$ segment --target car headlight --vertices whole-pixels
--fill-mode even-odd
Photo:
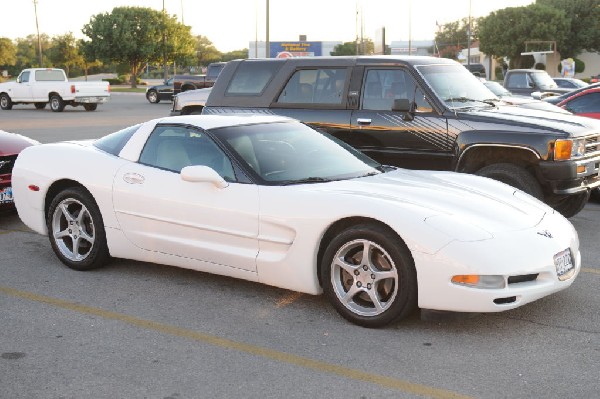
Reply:
[[[554,144],[554,160],[567,160],[585,155],[585,139],[558,139]]]

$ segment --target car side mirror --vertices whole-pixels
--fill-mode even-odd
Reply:
[[[403,121],[410,121],[414,120],[414,111],[413,104],[408,99],[404,98],[398,98],[393,100],[393,104],[392,111],[399,112],[403,113]]]
[[[224,188],[228,187],[228,183],[213,169],[207,166],[199,165],[194,165],[192,166],[188,166],[183,168],[180,173],[181,179],[188,182],[199,182],[210,183],[219,188]]]

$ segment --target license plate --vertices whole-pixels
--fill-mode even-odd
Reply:
[[[13,203],[12,187],[6,187],[1,189],[0,190],[0,204]]]
[[[557,273],[558,278],[562,281],[568,279],[570,276],[569,272],[574,269],[574,265],[572,261],[571,252],[569,248],[565,250],[560,252],[554,256],[554,262]]]

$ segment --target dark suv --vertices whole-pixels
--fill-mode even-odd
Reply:
[[[500,180],[545,201],[567,216],[572,216],[579,212],[588,200],[590,189],[600,185],[600,122],[591,119],[506,105],[459,63],[451,60],[429,57],[367,56],[361,57],[317,57],[231,61],[225,67],[207,99],[203,113],[267,113],[292,117],[324,130],[362,151],[383,164],[422,169],[447,170],[476,174]]]

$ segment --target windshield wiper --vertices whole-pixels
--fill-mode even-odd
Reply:
[[[451,97],[449,98],[443,99],[443,101],[448,102],[464,102],[462,103],[469,102],[474,102],[483,103],[488,105],[495,106],[495,105],[492,101],[496,100],[494,99],[489,99],[483,100],[473,99],[465,97]]]
[[[331,179],[320,177],[308,177],[306,178],[294,180],[289,180],[280,182],[280,185],[305,184],[308,183],[317,183],[328,182],[332,181]]]

